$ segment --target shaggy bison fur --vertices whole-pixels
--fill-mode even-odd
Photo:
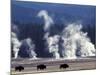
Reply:
[[[46,69],[46,65],[42,64],[41,65],[37,65],[37,70],[42,70]]]
[[[24,70],[24,67],[22,66],[17,66],[16,68],[15,66],[15,71],[20,71]]]
[[[69,65],[67,64],[61,64],[60,67],[60,69],[65,69],[69,67]]]

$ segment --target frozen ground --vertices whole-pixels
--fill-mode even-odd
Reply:
[[[13,74],[17,74],[30,73],[34,73],[45,72],[60,71],[67,71],[80,70],[95,69],[96,67],[96,58],[94,57],[89,57],[87,58],[70,59],[54,59],[56,60],[52,59],[48,58],[49,59],[41,59],[43,58],[31,60],[27,59],[23,59],[19,58],[21,59],[15,59],[17,60],[13,59],[12,58],[11,69],[11,73]],[[46,70],[37,70],[37,65],[39,65],[40,64],[45,64],[46,66]],[[20,72],[16,71],[15,70],[14,68],[19,65],[20,65],[24,67],[24,70]],[[60,69],[59,66],[62,64],[68,64],[69,66],[69,68],[64,69]]]

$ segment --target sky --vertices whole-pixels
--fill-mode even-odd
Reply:
[[[67,23],[67,21],[72,22],[79,21],[83,23],[83,25],[95,24],[95,19],[94,21],[96,13],[96,11],[95,13],[96,7],[91,5],[92,6],[88,5],[83,5],[63,4],[51,3],[47,3],[31,2],[17,1],[13,1],[12,4],[12,20],[19,20],[23,22],[33,22],[34,19],[36,23],[37,21],[38,20],[36,16],[37,14],[40,10],[44,10],[48,11],[48,12],[50,15],[55,21],[55,23],[59,23],[59,22],[61,23],[66,21]]]

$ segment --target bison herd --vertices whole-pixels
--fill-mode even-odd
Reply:
[[[47,68],[46,65],[42,64],[38,65],[37,66],[37,70],[45,70]],[[62,64],[58,67],[61,69],[64,69],[69,68],[69,65],[67,64]],[[24,67],[22,66],[16,66],[15,69],[15,71],[19,71],[19,72],[24,70]]]

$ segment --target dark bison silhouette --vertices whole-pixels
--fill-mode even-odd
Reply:
[[[41,65],[37,65],[37,70],[42,70],[46,69],[46,65],[42,64]]]
[[[24,67],[22,66],[16,66],[15,69],[15,71],[20,71],[24,70]]]
[[[60,69],[65,69],[69,67],[69,65],[67,64],[61,64],[60,67]]]

